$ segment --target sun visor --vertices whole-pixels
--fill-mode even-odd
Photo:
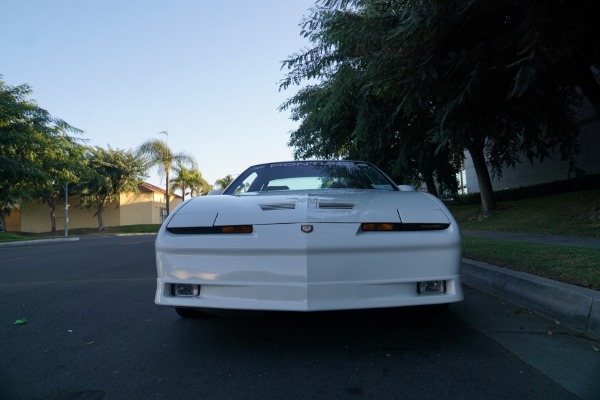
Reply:
[[[212,227],[214,223],[217,216],[217,212],[204,212],[206,213],[183,214],[178,214],[174,216],[168,223],[167,227],[171,228],[194,227]]]

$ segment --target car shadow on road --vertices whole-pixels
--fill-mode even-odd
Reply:
[[[361,347],[367,350],[398,351],[408,347],[398,343],[409,343],[411,348],[420,342],[425,343],[430,350],[432,345],[447,346],[449,341],[457,340],[465,328],[464,322],[449,311],[442,312],[438,310],[424,307],[405,307],[382,309],[316,312],[312,313],[284,312],[220,311],[195,319],[181,319],[173,325],[174,335],[178,336],[177,341],[189,344],[200,339],[203,344],[226,346],[232,349],[239,345],[241,350],[256,346],[260,347],[266,344],[289,349],[290,351],[312,349],[317,347],[334,348],[339,346],[346,351],[350,347]],[[300,348],[296,348],[293,343],[299,344]]]

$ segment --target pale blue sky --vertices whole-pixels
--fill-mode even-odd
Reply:
[[[168,130],[170,147],[175,151],[185,151],[195,157],[206,180],[211,183],[227,174],[238,174],[251,164],[292,159],[292,149],[288,147],[289,134],[298,124],[289,119],[289,113],[277,111],[278,106],[296,93],[297,87],[279,93],[279,82],[285,75],[280,62],[310,44],[300,34],[299,23],[314,4],[314,0],[235,0],[226,2],[202,0],[114,0],[94,1],[72,0],[35,0],[19,1],[1,0],[0,40],[1,44],[0,74],[9,85],[28,84],[34,89],[33,98],[53,115],[85,131],[83,135],[93,145],[132,150],[149,138],[166,138],[157,132]],[[147,180],[155,185],[162,184],[155,175]]]

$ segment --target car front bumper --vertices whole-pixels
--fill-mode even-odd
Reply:
[[[461,248],[460,233],[452,227],[442,231],[408,232],[361,232],[359,223],[318,223],[312,233],[303,233],[299,224],[257,225],[252,235],[172,235],[167,232],[160,232],[156,243],[156,255],[158,276],[155,302],[160,305],[182,307],[265,310],[306,311],[357,309],[439,304],[461,301],[463,297],[460,280]],[[444,281],[446,291],[436,294],[421,294],[418,290],[418,282]],[[199,295],[190,297],[176,297],[173,289],[175,284],[188,284],[199,285]]]

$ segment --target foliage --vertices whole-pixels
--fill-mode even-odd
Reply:
[[[193,157],[183,152],[173,152],[164,141],[157,139],[150,139],[140,145],[137,151],[138,157],[144,161],[146,168],[157,167],[160,177],[164,176],[166,185],[166,208],[167,216],[170,212],[170,174],[174,163],[179,162],[186,166],[195,167],[195,162]]]
[[[190,183],[190,195],[193,197],[209,194],[208,193],[213,190],[213,186],[206,181],[203,177],[200,171],[196,169],[192,171],[189,183]]]
[[[11,209],[27,199],[44,196],[39,190],[54,183],[58,184],[58,179],[64,181],[73,178],[67,165],[74,161],[73,155],[79,150],[77,140],[67,134],[82,132],[63,121],[53,117],[45,110],[39,107],[30,97],[32,91],[28,85],[10,86],[0,79],[0,223],[4,226],[4,217],[9,214]]]
[[[48,207],[50,215],[51,232],[56,232],[56,209],[64,200],[66,186],[70,185],[74,186],[78,184],[81,178],[89,175],[88,167],[84,158],[85,147],[77,142],[67,137],[61,136],[55,141],[60,145],[51,152],[48,152],[42,161],[43,167],[47,177],[44,181],[40,182],[32,188],[35,198],[40,198]]]
[[[215,182],[215,187],[216,185],[217,189],[224,190],[234,179],[232,175],[230,174],[229,174],[224,177],[219,179]]]
[[[592,1],[566,2],[555,0],[540,2],[470,0],[444,1],[321,0],[303,23],[303,34],[314,46],[290,57],[282,63],[289,71],[280,86],[284,89],[304,81],[319,80],[319,84],[306,86],[280,108],[291,109],[293,118],[302,122],[289,141],[296,149],[296,156],[350,156],[357,154],[380,164],[396,166],[397,171],[413,177],[449,177],[459,163],[465,148],[471,154],[478,177],[484,213],[496,208],[488,167],[498,176],[506,166],[514,165],[522,152],[530,159],[551,157],[555,148],[575,167],[573,157],[577,150],[578,129],[574,112],[584,93],[596,109],[600,111],[599,86],[593,75],[600,65],[598,10]]]
[[[89,147],[86,156],[90,170],[89,174],[82,183],[79,189],[80,196],[78,206],[84,208],[96,208],[99,225],[99,230],[103,230],[102,211],[109,203],[118,201],[121,193],[126,192],[138,192],[138,185],[145,179],[146,163],[131,151],[109,148]]]
[[[176,175],[171,181],[171,191],[177,190],[181,190],[183,199],[184,201],[188,190],[192,197],[208,193],[211,187],[205,179],[203,178],[201,173],[195,165],[191,168],[189,168],[181,161],[177,161],[173,168]]]

